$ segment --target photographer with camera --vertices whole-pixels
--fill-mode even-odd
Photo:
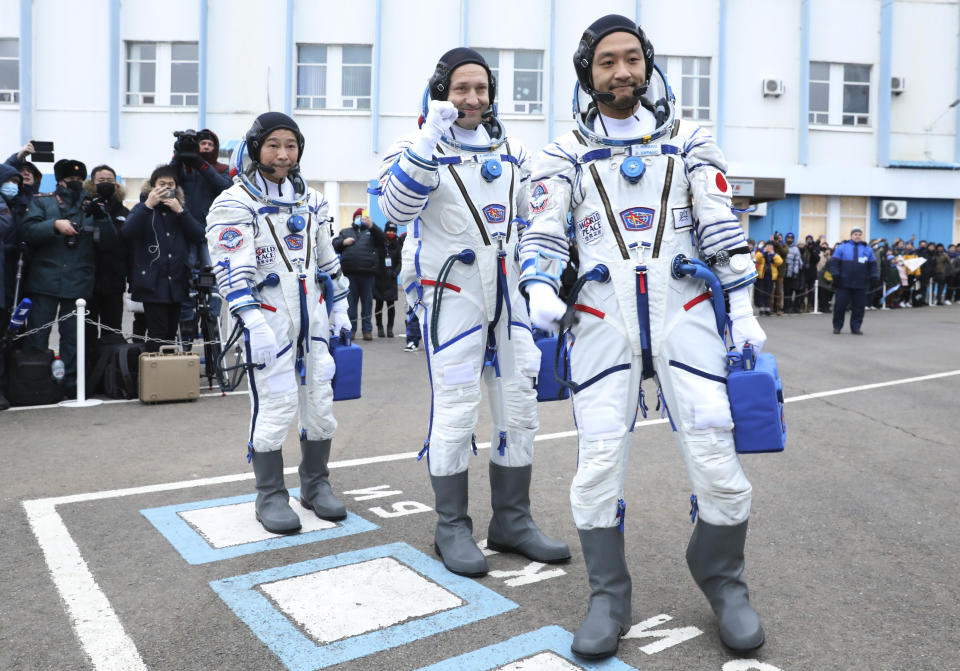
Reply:
[[[208,210],[217,196],[232,185],[228,166],[217,162],[219,151],[219,138],[209,128],[198,131],[189,129],[175,132],[174,154],[171,164],[177,171],[177,182],[184,194],[184,206],[205,229]],[[188,343],[196,336],[196,299],[188,296],[182,307],[180,318],[182,338]],[[190,267],[211,265],[210,256],[205,244],[191,246],[189,260]],[[219,296],[213,295],[211,299],[211,309],[219,314],[221,302]]]
[[[127,263],[124,249],[122,245],[118,250],[109,252],[97,249],[95,281],[93,297],[88,307],[91,320],[99,321],[101,325],[121,330],[123,311],[123,294],[126,288]],[[118,236],[130,211],[122,204],[126,192],[117,182],[115,171],[109,165],[99,165],[92,169],[89,179],[84,182],[84,188],[91,198],[99,199],[109,215]],[[97,326],[87,325],[88,348],[94,346],[98,337]]]
[[[53,165],[58,188],[51,194],[39,194],[32,199],[27,216],[22,225],[21,236],[31,250],[31,262],[25,285],[25,295],[31,298],[33,305],[27,328],[32,329],[54,320],[58,312],[62,315],[74,311],[76,299],[81,297],[90,302],[93,295],[97,252],[118,253],[120,249],[119,238],[101,199],[91,197],[83,191],[83,181],[87,175],[86,166],[78,160],[62,159]],[[75,315],[59,324],[61,357],[66,367],[64,384],[67,397],[76,394],[76,334]],[[28,345],[44,351],[48,346],[50,329],[46,328],[28,337]]]
[[[180,305],[187,298],[191,273],[189,258],[190,247],[204,242],[204,228],[184,205],[184,194],[177,182],[177,172],[172,166],[164,165],[156,168],[141,190],[141,201],[130,213],[121,231],[123,239],[128,243],[131,256],[130,282],[132,299],[143,303],[148,339],[145,349],[149,352],[159,351],[160,343],[156,340],[174,340],[180,319]]]

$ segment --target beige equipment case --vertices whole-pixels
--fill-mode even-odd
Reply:
[[[142,403],[152,403],[168,401],[195,401],[199,396],[200,366],[200,357],[196,354],[183,352],[173,345],[160,346],[160,351],[155,353],[141,353],[139,359],[139,398]]]

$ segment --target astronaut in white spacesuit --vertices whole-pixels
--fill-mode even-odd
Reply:
[[[272,533],[296,533],[301,527],[300,519],[290,506],[284,482],[281,446],[298,407],[302,461],[299,468],[302,505],[324,520],[344,520],[347,510],[331,491],[327,473],[331,439],[338,425],[332,413],[334,362],[327,349],[331,323],[336,333],[350,328],[346,297],[350,288],[332,246],[327,202],[321,194],[306,185],[298,171],[305,141],[295,121],[280,112],[269,112],[258,116],[235,155],[236,183],[216,198],[208,213],[206,236],[220,292],[233,315],[243,320],[252,414],[248,450],[257,482],[256,517]]]
[[[656,376],[658,403],[664,402],[692,483],[697,522],[686,553],[689,569],[717,615],[722,643],[740,652],[761,646],[765,637],[743,581],[743,552],[752,491],[735,452],[726,380],[726,349],[702,281],[671,276],[671,264],[678,255],[707,261],[730,299],[731,336],[738,350],[748,341],[758,350],[766,339],[752,312],[747,288],[756,276],[744,235],[732,208],[725,159],[713,139],[698,125],[678,118],[672,94],[654,60],[653,47],[638,26],[625,17],[610,14],[593,23],[584,34],[573,59],[579,82],[573,105],[578,128],[558,138],[531,161],[531,223],[520,244],[521,287],[529,297],[532,324],[544,329],[572,322],[557,295],[558,278],[567,261],[566,218],[571,212],[579,253],[580,292],[571,303],[579,320],[572,325],[569,352],[579,444],[578,468],[571,487],[571,503],[588,570],[591,593],[588,614],[575,635],[572,651],[586,658],[603,658],[616,653],[619,639],[631,626],[631,581],[624,554],[625,476],[631,435],[638,412],[647,412],[641,381]]]
[[[380,170],[379,205],[391,222],[408,226],[401,280],[409,304],[415,309],[422,325],[432,396],[428,433],[421,456],[426,456],[438,514],[434,544],[448,570],[462,575],[477,576],[487,573],[487,562],[472,536],[472,521],[468,514],[468,465],[478,413],[483,378],[494,421],[489,469],[493,512],[486,545],[493,550],[519,553],[539,562],[561,562],[571,557],[567,544],[547,538],[531,519],[529,495],[534,436],[538,428],[534,382],[539,370],[539,352],[534,345],[524,300],[517,290],[518,268],[514,251],[528,202],[526,151],[507,135],[495,112],[495,80],[482,56],[472,49],[456,48],[442,55],[424,96],[420,131],[397,141],[387,153]]]

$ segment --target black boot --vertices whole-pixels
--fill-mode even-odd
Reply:
[[[616,527],[578,530],[588,575],[591,593],[587,615],[575,634],[571,648],[574,654],[587,659],[601,659],[616,655],[620,638],[630,630],[632,616],[631,605],[632,582],[626,564],[623,533]]]
[[[736,526],[716,526],[698,519],[686,552],[687,562],[692,576],[707,598],[718,619],[720,639],[727,647],[739,653],[753,650],[763,645],[766,638],[758,617],[749,601],[748,588],[742,577],[744,566],[744,548],[747,529],[747,520]]]
[[[257,496],[256,503],[256,517],[266,530],[278,534],[288,534],[298,532],[302,526],[300,520],[289,504],[289,496],[284,483],[282,454],[280,450],[266,452],[252,451],[252,460],[256,481]]]
[[[435,535],[435,548],[447,569],[456,574],[472,577],[485,575],[488,571],[486,559],[472,537],[473,524],[467,513],[468,505],[468,471],[449,476],[430,476],[435,496],[435,506],[438,516],[438,520]]]
[[[330,439],[318,441],[301,439],[301,452],[302,458],[299,470],[301,485],[300,501],[304,508],[313,510],[319,518],[329,521],[338,521],[346,518],[346,510],[344,505],[333,493],[328,480],[329,471],[328,464],[331,443]]]
[[[378,337],[382,338],[385,337],[385,332],[383,326],[378,324],[377,327],[377,331]]]
[[[521,554],[534,561],[545,563],[557,563],[569,560],[571,555],[568,544],[547,537],[537,526],[531,516],[529,491],[533,466],[517,467],[506,467],[490,462],[489,469],[493,513],[488,530],[487,547],[495,551]]]

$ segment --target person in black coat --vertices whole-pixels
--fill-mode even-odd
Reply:
[[[99,321],[100,325],[120,330],[123,313],[123,295],[126,288],[126,256],[123,245],[119,250],[108,251],[97,250],[95,261],[96,265],[94,291],[88,307],[90,320]],[[84,189],[88,195],[102,203],[110,217],[118,236],[130,211],[123,204],[125,193],[123,187],[117,183],[115,171],[109,165],[100,165],[92,169],[89,179],[84,184]],[[99,334],[97,326],[87,324],[87,349],[92,352]]]
[[[190,275],[189,256],[190,248],[204,241],[204,228],[184,205],[184,195],[177,183],[177,170],[170,166],[159,166],[141,191],[141,201],[129,214],[121,232],[122,237],[128,242],[131,256],[130,279],[132,299],[143,303],[148,337],[146,351],[159,351],[159,344],[155,339],[174,340],[179,322],[180,305],[188,296]]]
[[[334,250],[341,255],[341,268],[351,284],[348,299],[348,311],[353,327],[353,333],[357,333],[357,319],[361,317],[362,336],[364,340],[372,340],[372,319],[373,295],[378,266],[378,251],[385,241],[384,233],[360,207],[353,213],[353,222],[351,226],[343,229],[333,241]],[[360,315],[358,315],[358,302],[360,306]]]
[[[398,298],[398,281],[401,265],[401,251],[402,245],[397,236],[397,225],[387,221],[385,228],[385,241],[378,249],[378,269],[374,287],[375,309],[375,315],[378,337],[394,338],[393,327],[395,316],[395,308],[394,304]],[[387,307],[387,324],[385,335],[382,319],[382,310]]]

